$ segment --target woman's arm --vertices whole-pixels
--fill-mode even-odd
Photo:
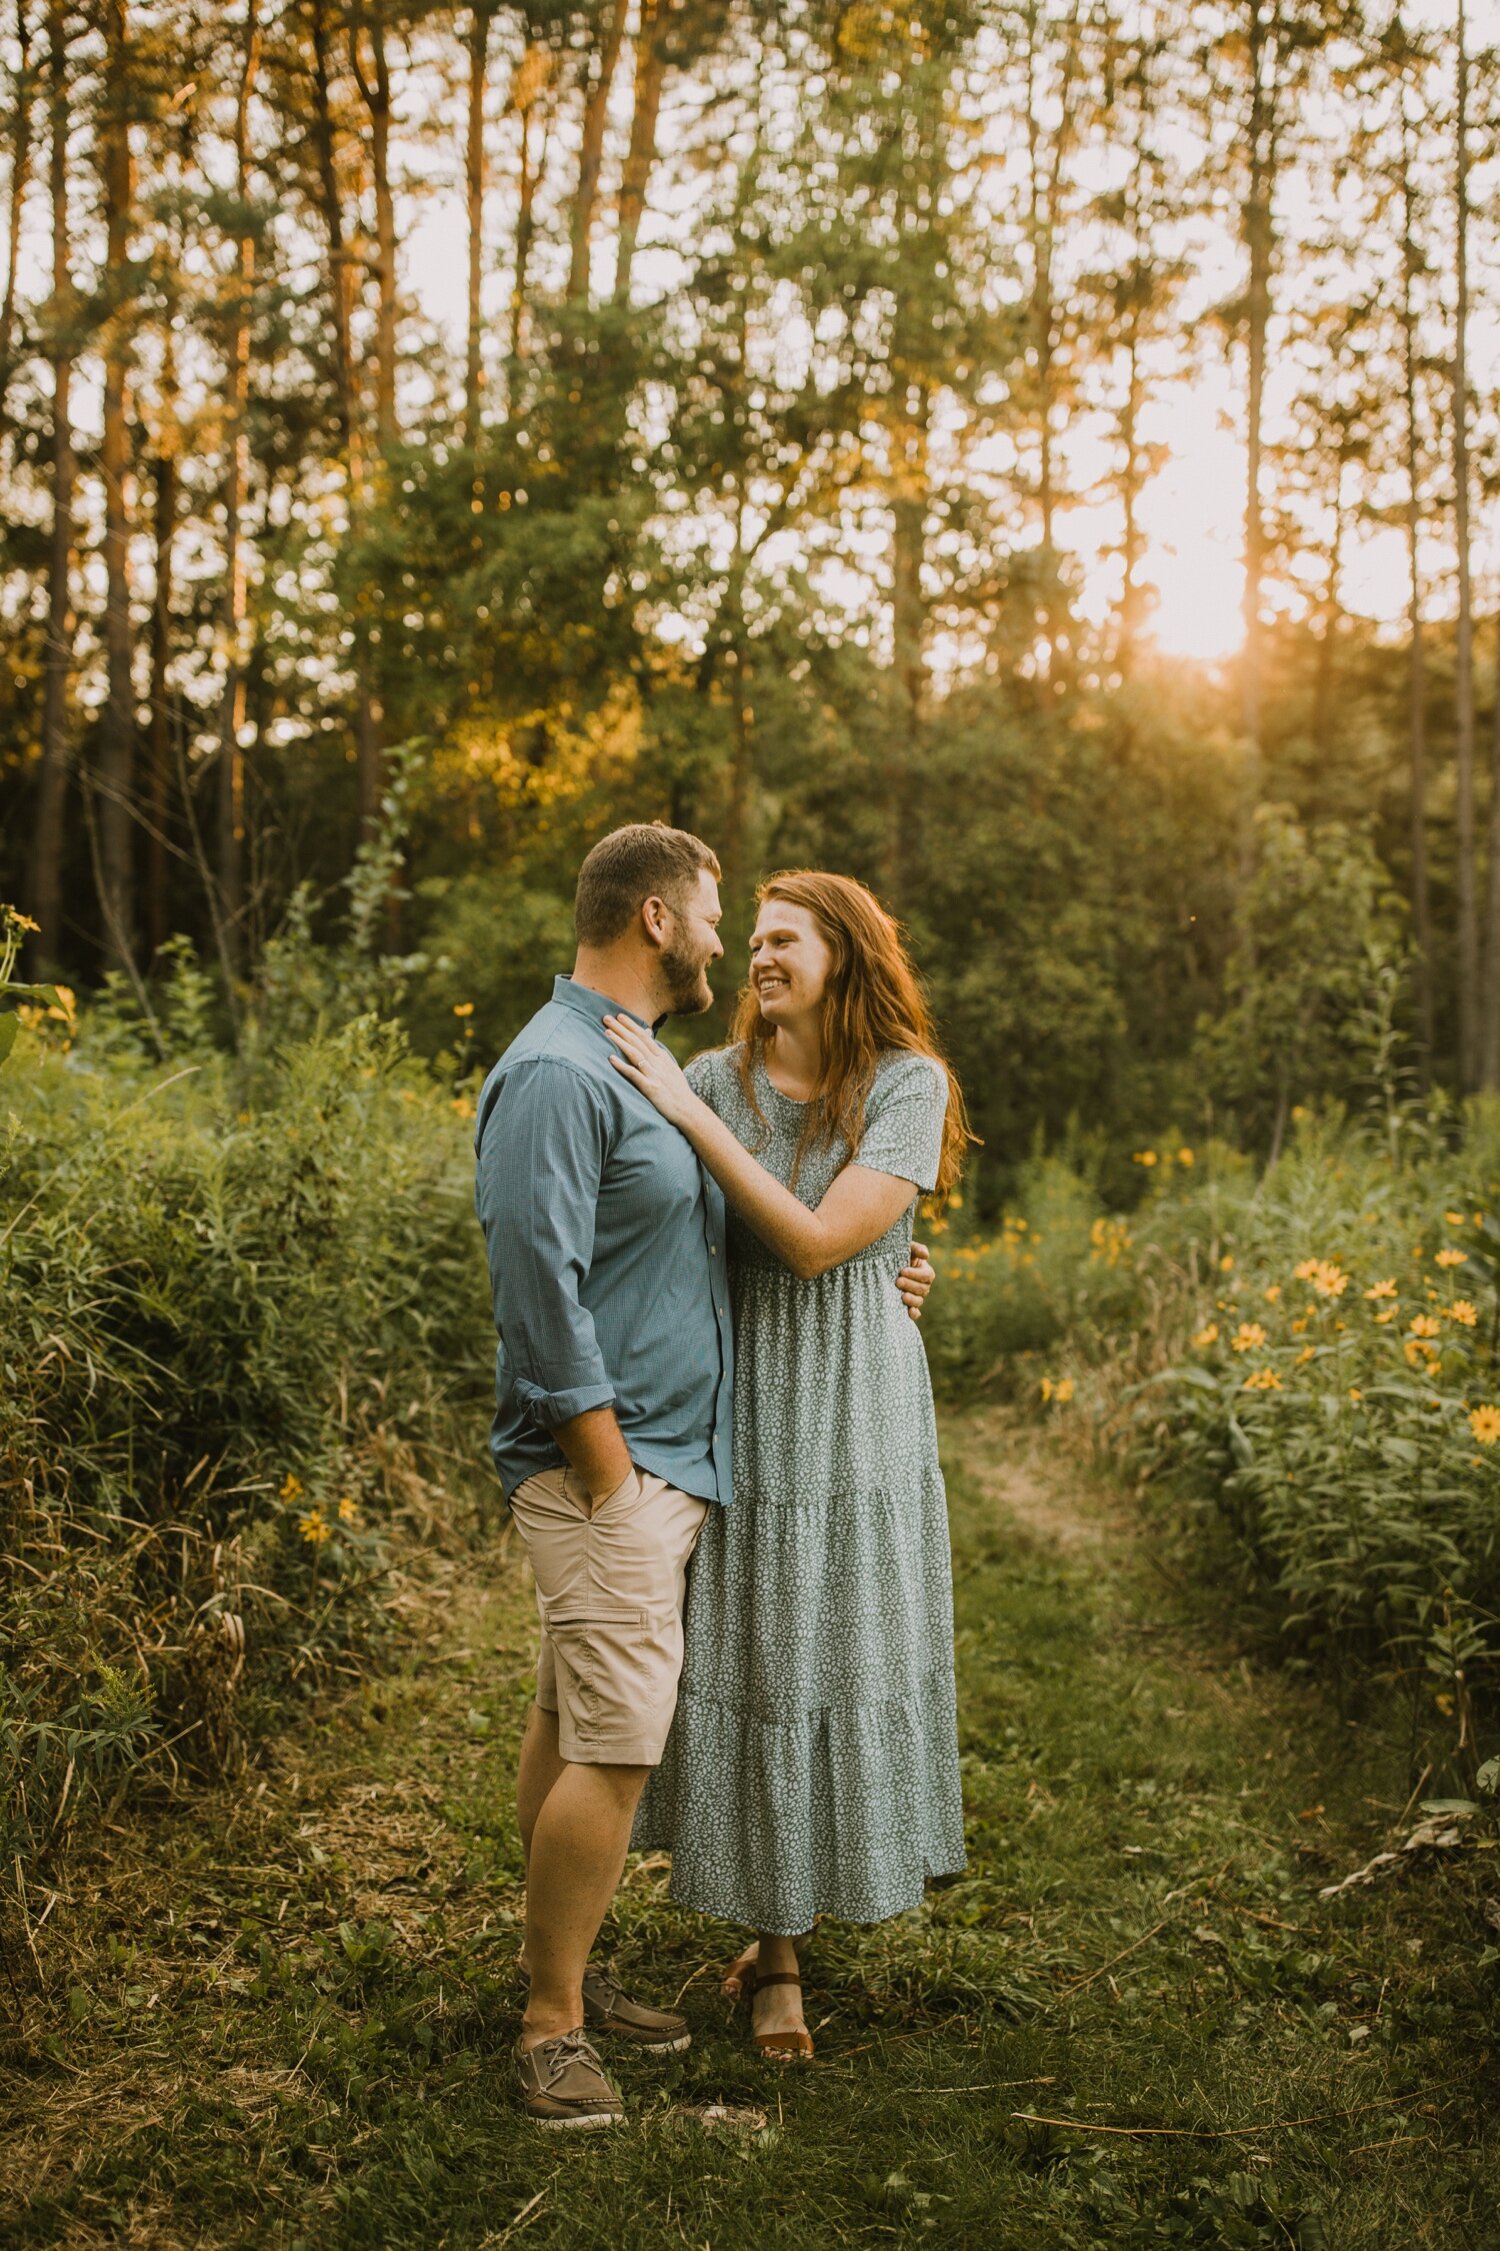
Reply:
[[[620,1052],[611,1060],[683,1133],[743,1220],[798,1278],[811,1279],[850,1258],[884,1235],[910,1206],[918,1192],[913,1182],[852,1164],[841,1170],[816,1209],[809,1209],[757,1162],[714,1111],[694,1093],[672,1055],[628,1017],[606,1017],[604,1027]]]

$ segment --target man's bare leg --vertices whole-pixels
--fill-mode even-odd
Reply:
[[[533,1703],[523,1736],[516,1783],[516,1809],[525,1862],[529,1870],[532,1835],[541,1806],[566,1767],[559,1750],[559,1715]]]
[[[583,2024],[582,1981],[588,1958],[623,1871],[635,1809],[650,1769],[639,1766],[565,1764],[532,1817],[529,1847],[524,1955],[531,1976],[521,2038],[522,2051]]]

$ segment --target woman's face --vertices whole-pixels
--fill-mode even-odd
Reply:
[[[763,901],[750,943],[750,979],[763,1020],[772,1025],[788,1022],[819,1010],[833,965],[833,951],[812,913],[803,907],[773,897]]]

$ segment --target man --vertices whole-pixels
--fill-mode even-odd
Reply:
[[[696,836],[658,824],[617,829],[590,852],[577,879],[575,968],[494,1067],[478,1104],[477,1205],[486,1236],[499,1341],[492,1451],[535,1576],[542,1631],[537,1693],[522,1745],[516,1800],[528,1876],[523,1971],[529,1991],[517,2053],[524,2108],[549,2128],[612,2126],[624,2110],[585,2028],[608,2030],[649,2048],[686,2048],[686,2019],[630,2001],[608,1975],[587,1972],[588,1956],[621,1875],[637,1800],[670,1730],[681,1664],[684,1574],[708,1507],[729,1503],[732,1363],[722,1198],[682,1136],[612,1067],[603,1016],[622,1008],[646,1026],[711,1006],[707,967],[722,956],[717,858]]]
[[[649,1030],[670,1014],[697,1015],[712,1005],[706,971],[722,954],[717,859],[696,836],[658,824],[634,824],[607,835],[586,857],[577,880],[575,968],[499,1060],[481,1094],[476,1132],[478,1212],[485,1231],[499,1344],[492,1451],[533,1569],[542,1628],[537,1691],[521,1749],[516,1802],[528,1877],[522,1973],[528,1994],[517,2056],[524,2108],[548,2129],[610,2127],[624,2108],[587,2033],[600,2030],[661,2052],[690,2044],[684,2017],[634,2001],[587,1960],[623,1870],[636,1804],[670,1730],[682,1661],[685,1572],[709,1506],[729,1504],[732,1359],[723,1198],[684,1138],[615,1067],[602,1019],[623,1009]],[[918,1246],[897,1287],[916,1315],[933,1274]]]

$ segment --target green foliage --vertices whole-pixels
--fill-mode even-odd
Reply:
[[[1308,829],[1283,805],[1262,805],[1255,814],[1255,866],[1241,901],[1238,940],[1227,965],[1225,1004],[1200,1024],[1193,1061],[1202,1082],[1251,1143],[1280,1150],[1292,1104],[1343,1093],[1367,1075],[1376,1059],[1372,1025],[1385,1025],[1381,1004],[1399,972],[1401,945],[1398,909],[1368,837],[1334,822]]]
[[[400,1033],[367,1017],[233,1064],[210,1046],[206,983],[187,954],[159,996],[165,1063],[143,1062],[117,1014],[71,1049],[46,1019],[23,1033],[7,1074],[0,1120],[0,1507],[11,1564],[0,1592],[0,1633],[11,1653],[0,1720],[3,1849],[24,1859],[59,1843],[60,1825],[146,1754],[209,1772],[233,1767],[278,1696],[310,1692],[343,1657],[382,1631],[388,1595],[385,1532],[400,1517],[433,1528],[446,1502],[422,1474],[423,1451],[457,1395],[476,1418],[488,1368],[488,1319],[472,1213],[468,1137],[450,1096],[407,1057]]]
[[[1476,1103],[1456,1150],[1434,1143],[1394,1166],[1382,1131],[1296,1110],[1289,1148],[1262,1173],[1218,1143],[1193,1151],[1172,1136],[1135,1154],[1147,1192],[1128,1217],[1108,1212],[1084,1178],[1056,1161],[1030,1167],[997,1230],[935,1247],[941,1278],[925,1320],[935,1379],[951,1397],[983,1386],[1021,1391],[1065,1424],[1088,1409],[1150,1468],[1181,1473],[1187,1488],[1231,1525],[1276,1600],[1289,1661],[1352,1672],[1378,1665],[1448,1723],[1461,1760],[1472,1762],[1475,1695],[1500,1683],[1500,1226],[1500,1108]]]

